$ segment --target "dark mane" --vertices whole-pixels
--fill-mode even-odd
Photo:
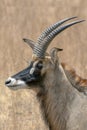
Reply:
[[[67,65],[68,64],[62,63],[61,64],[64,70],[67,77],[73,86],[81,92],[85,92],[83,93],[87,94],[87,79],[84,79],[77,75],[75,70]]]

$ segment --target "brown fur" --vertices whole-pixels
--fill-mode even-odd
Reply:
[[[65,72],[67,77],[70,81],[72,85],[80,91],[84,92],[87,88],[87,79],[84,79],[77,75],[74,69],[70,67],[66,64],[65,63],[61,63],[62,66]]]

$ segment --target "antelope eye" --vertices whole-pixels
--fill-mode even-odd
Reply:
[[[36,67],[39,69],[42,69],[43,65],[41,62],[39,63],[38,63]]]

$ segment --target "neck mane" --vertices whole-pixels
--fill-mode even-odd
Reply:
[[[74,69],[70,67],[66,64],[65,63],[61,63],[61,64],[68,79],[72,85],[74,87],[80,92],[81,92],[86,95],[87,95],[87,79],[84,79],[77,75]]]

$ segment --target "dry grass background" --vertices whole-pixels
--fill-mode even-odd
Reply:
[[[86,19],[87,21],[87,0],[72,0],[74,1],[66,0],[45,0],[47,1],[39,0],[0,0],[0,130],[47,130],[47,129],[41,117],[41,114],[39,108],[39,104],[36,99],[35,94],[33,91],[29,90],[19,90],[14,92],[5,87],[4,82],[6,78],[10,75],[12,75],[21,70],[27,66],[27,64],[24,59],[29,60],[31,57],[32,51],[27,45],[23,43],[22,38],[27,37],[25,38],[30,38],[34,40],[36,40],[39,35],[43,29],[59,20],[63,18],[74,16],[78,16],[79,18]],[[59,36],[57,36],[49,48],[56,46],[64,49],[64,50],[60,55],[60,60],[65,62],[69,64],[74,67],[77,71],[77,73],[83,77],[87,77],[87,28],[87,22],[85,22],[78,25],[76,25],[70,28],[64,32]]]

